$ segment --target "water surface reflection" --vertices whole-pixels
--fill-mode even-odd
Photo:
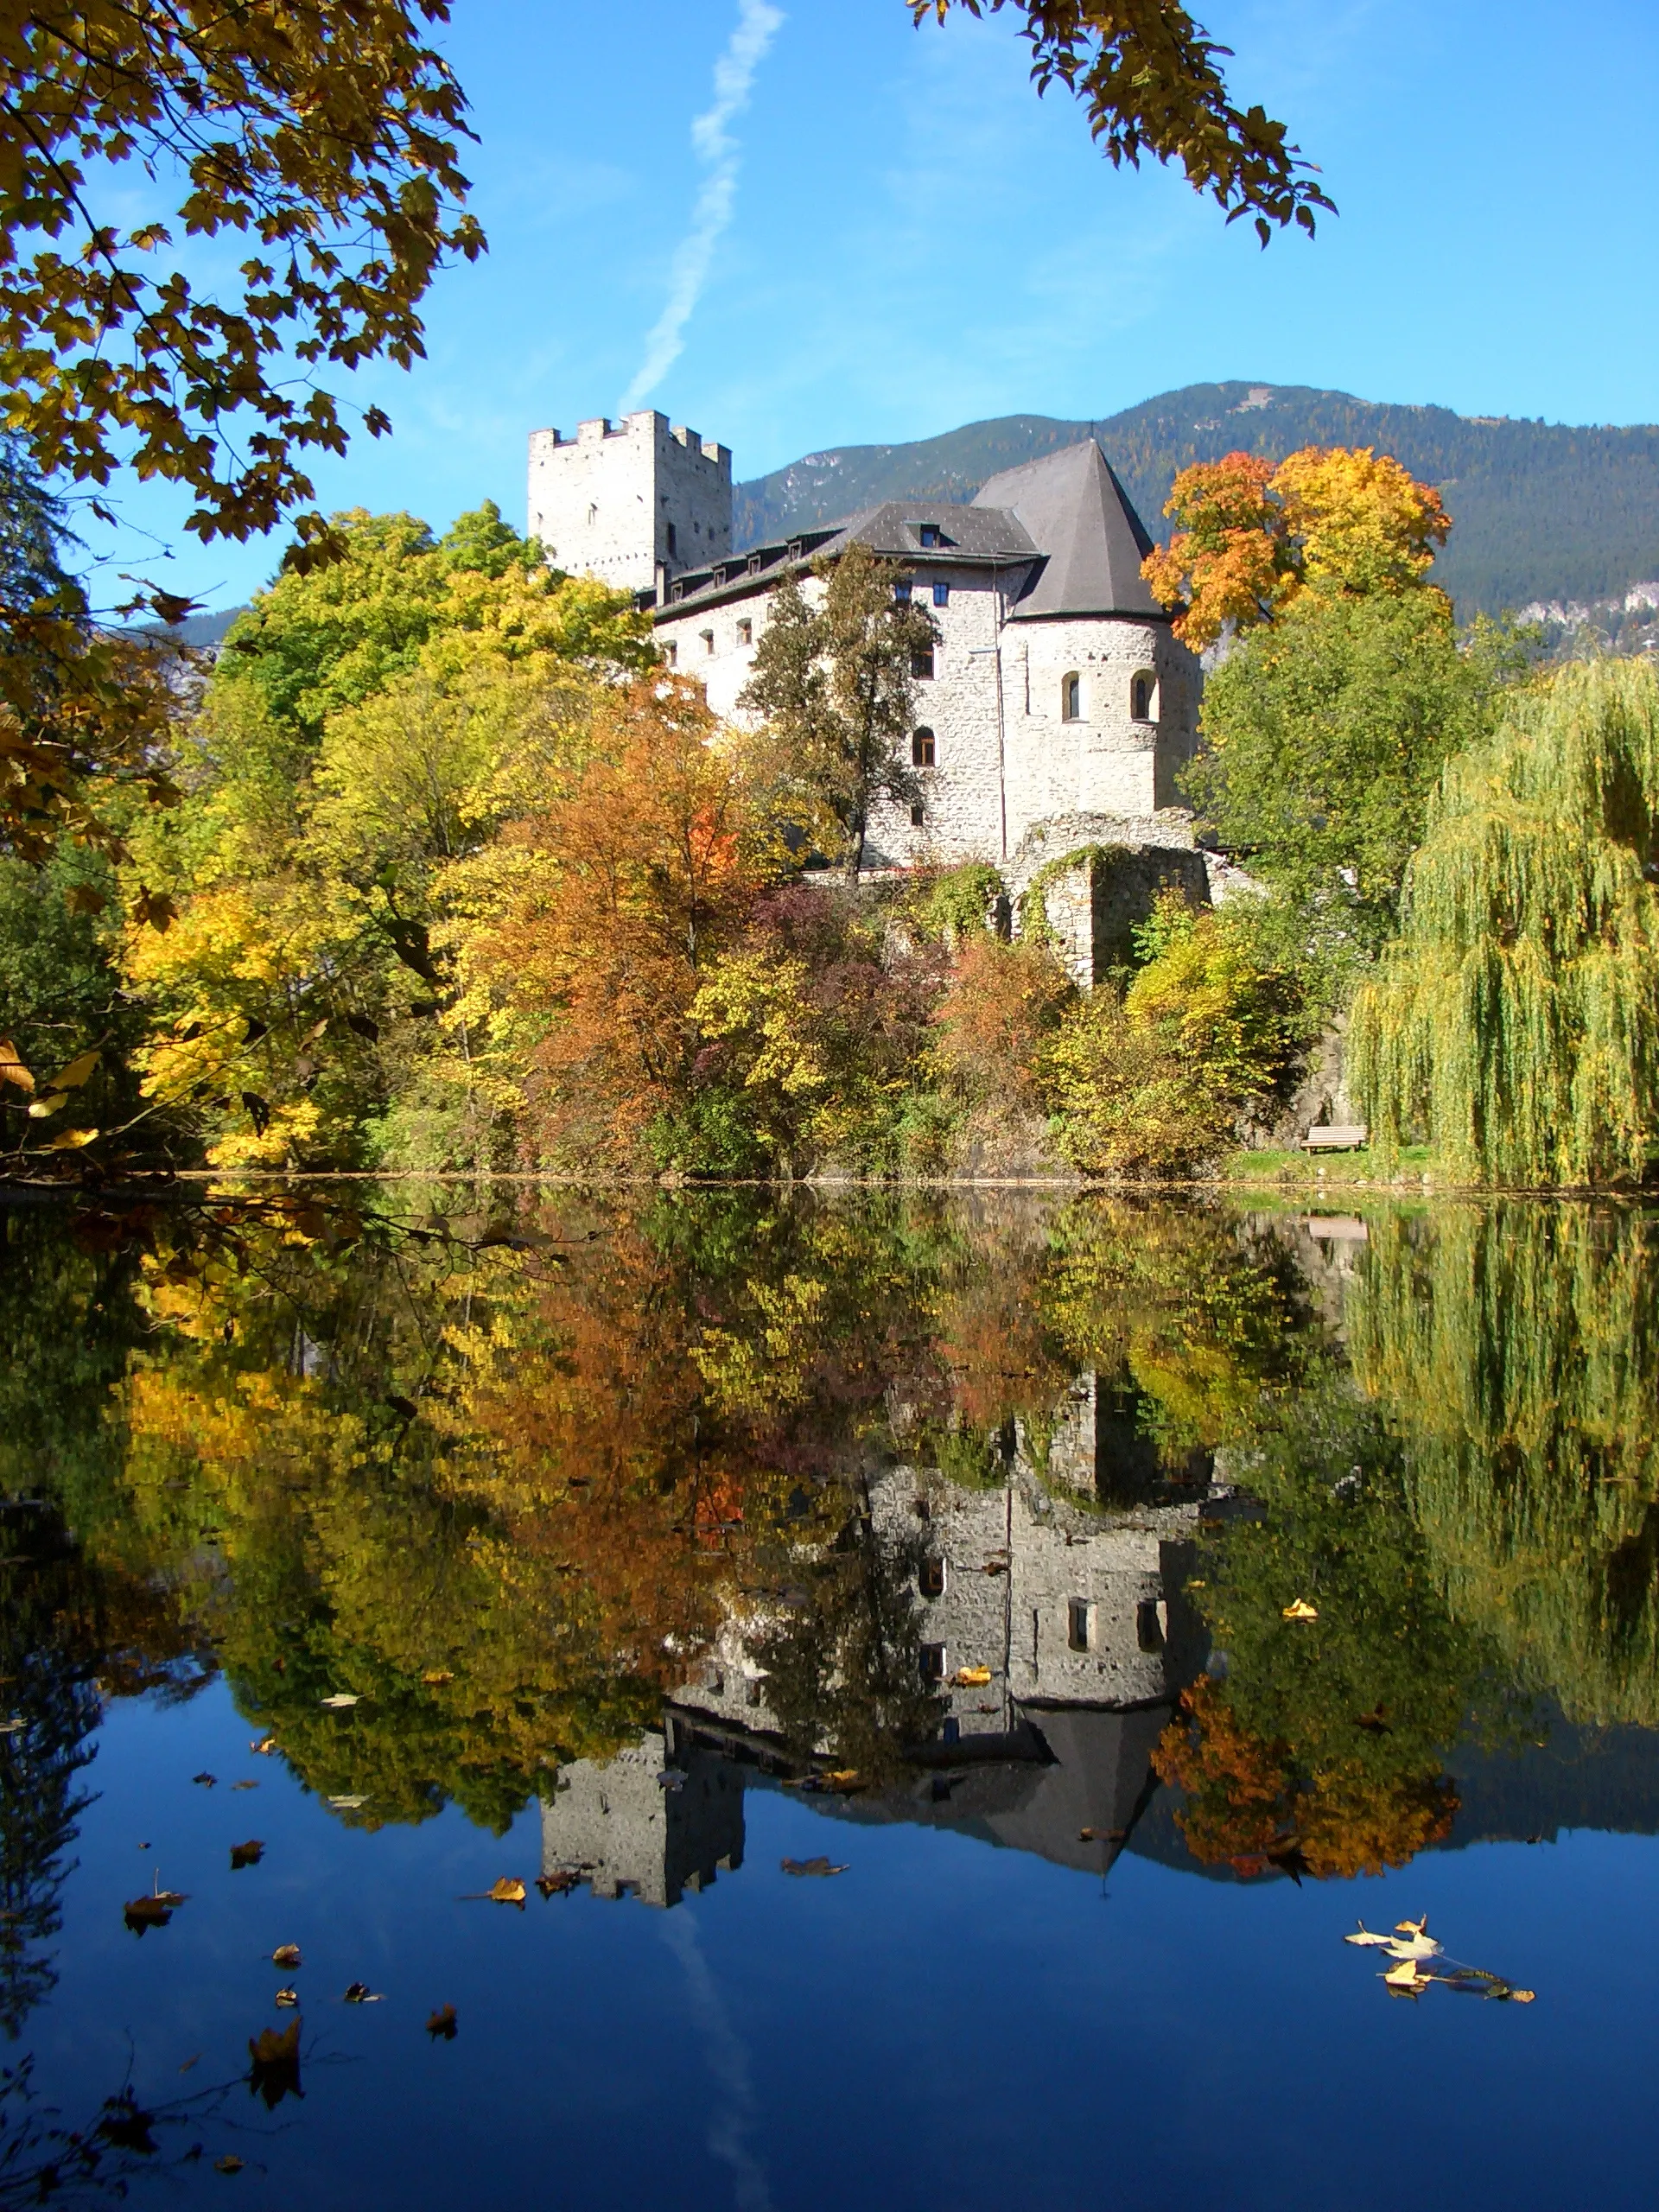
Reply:
[[[14,1207],[0,1276],[10,1351],[1,1427],[0,2025],[26,2043],[64,1967],[76,1835],[95,1800],[99,1721],[130,1705],[173,1730],[220,1677],[272,1789],[289,1779],[330,1831],[376,1849],[454,1806],[486,1834],[538,1824],[541,1891],[678,1906],[740,1870],[754,1821],[808,1822],[793,1887],[895,1827],[1105,1878],[1130,1860],[1251,1886],[1376,1876],[1466,1844],[1659,1827],[1659,1500],[1653,1220],[1641,1211],[1492,1206],[1300,1214],[1154,1204],[677,1192],[636,1203],[562,1192],[465,1213],[423,1195],[375,1213],[318,1196]],[[149,2161],[105,2133],[85,2184]]]

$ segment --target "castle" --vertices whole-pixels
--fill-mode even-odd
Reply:
[[[866,863],[875,869],[978,860],[995,864],[1016,901],[1036,873],[1077,854],[1079,866],[1046,901],[1081,981],[1092,982],[1122,929],[1109,910],[1125,887],[1104,885],[1082,855],[1108,849],[1140,855],[1132,905],[1172,879],[1204,897],[1210,885],[1175,779],[1195,748],[1200,671],[1140,574],[1151,541],[1100,448],[1090,439],[994,476],[968,506],[917,498],[886,503],[842,523],[733,554],[731,452],[652,410],[581,423],[573,438],[542,429],[530,438],[529,525],[558,567],[632,590],[652,615],[668,664],[699,679],[715,713],[735,718],[774,591],[787,576],[806,580],[814,558],[860,541],[894,564],[896,591],[918,597],[934,618],[939,642],[914,664],[918,706],[911,753],[923,798],[909,809],[883,803],[870,823]]]

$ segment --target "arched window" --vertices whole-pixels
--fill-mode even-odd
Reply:
[[[1069,672],[1062,679],[1062,719],[1068,721],[1075,721],[1083,720],[1082,680],[1079,673]]]
[[[931,728],[922,727],[915,731],[912,737],[912,765],[918,767],[931,768],[936,765],[936,741],[934,733]]]
[[[1130,685],[1130,719],[1139,721],[1156,720],[1156,677],[1153,672],[1142,671],[1132,675]]]

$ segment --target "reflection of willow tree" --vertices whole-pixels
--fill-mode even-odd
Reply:
[[[1391,1219],[1375,1224],[1357,1296],[1350,1299],[1350,1338],[1356,1376],[1406,1440],[1408,1496],[1455,1611],[1488,1627],[1524,1677],[1581,1722],[1659,1722],[1659,1318],[1655,1275],[1659,1229],[1640,1213],[1566,1207],[1440,1210],[1432,1226]]]
[[[1210,1548],[1196,1592],[1226,1663],[1188,1694],[1155,1758],[1161,1777],[1187,1792],[1179,1822],[1196,1856],[1251,1873],[1274,1864],[1324,1878],[1398,1866],[1446,1833],[1457,1802],[1441,1764],[1482,1696],[1488,1643],[1452,1619],[1438,1590],[1431,1560],[1408,1512],[1398,1449],[1373,1414],[1334,1376],[1292,1402],[1246,1457],[1239,1472],[1265,1510],[1261,1520],[1234,1522]],[[1299,1599],[1315,1608],[1317,1620],[1286,1621],[1283,1610]]]

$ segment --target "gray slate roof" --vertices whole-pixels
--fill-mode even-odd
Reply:
[[[973,506],[1010,511],[1047,556],[1012,611],[1011,620],[1093,614],[1164,615],[1165,612],[1140,574],[1140,563],[1154,545],[1096,442],[1089,440],[1000,474],[981,487]]]
[[[958,506],[922,499],[886,502],[843,522],[825,550],[835,553],[853,542],[866,543],[879,554],[944,561],[1013,563],[1033,558],[1041,548],[1016,516],[985,503]],[[925,523],[938,531],[937,546],[924,548],[919,530]]]
[[[890,501],[864,511],[831,530],[810,530],[675,579],[669,602],[655,610],[658,622],[763,591],[821,551],[833,555],[855,541],[871,546],[879,555],[930,564],[999,567],[1030,563],[1009,619],[1095,614],[1163,615],[1140,573],[1140,563],[1153,544],[1098,445],[1090,439],[991,478],[969,505],[919,498]],[[924,547],[919,532],[925,523],[939,533],[937,545]]]

